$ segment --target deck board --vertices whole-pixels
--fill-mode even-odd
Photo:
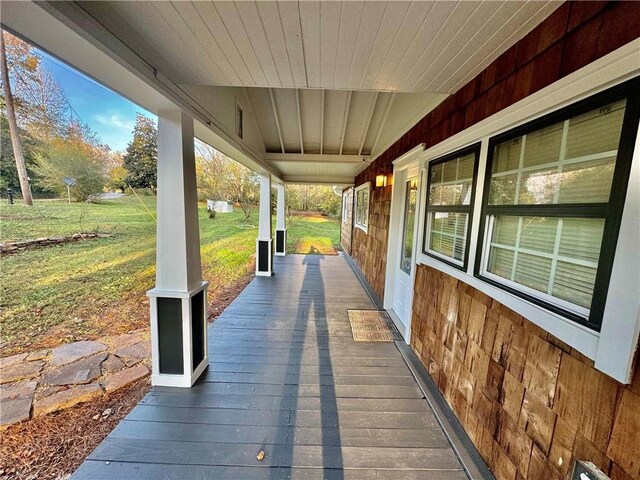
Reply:
[[[214,478],[219,479],[388,479],[463,480],[468,478],[395,344],[353,342],[346,309],[376,309],[344,257],[292,256],[276,259],[274,278],[255,278],[209,329],[210,366],[191,390],[155,386],[76,471],[72,479]],[[261,449],[267,453],[262,462],[255,457]]]

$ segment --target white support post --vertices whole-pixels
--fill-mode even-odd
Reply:
[[[275,243],[275,256],[286,256],[286,233],[285,210],[286,206],[285,189],[285,185],[281,184],[276,184],[277,194],[276,220]]]
[[[202,280],[194,150],[194,119],[179,110],[166,110],[158,113],[158,173],[156,287],[147,293],[150,299],[152,350],[152,385],[191,387],[208,365],[207,336],[207,283]]]
[[[271,177],[269,173],[260,175],[260,192],[259,221],[258,236],[256,244],[256,276],[271,276],[273,272],[272,237],[271,195]]]

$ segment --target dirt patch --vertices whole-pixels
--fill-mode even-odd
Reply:
[[[207,314],[207,318],[211,324],[235,299],[250,282],[254,277],[253,273],[247,273],[244,277],[228,286],[222,287],[213,292],[209,292],[209,306]],[[252,272],[255,267],[255,263],[249,270]]]
[[[149,380],[146,379],[93,402],[16,425],[10,427],[2,433],[2,441],[0,445],[0,479],[11,479],[22,480],[41,479],[46,480],[60,479],[76,470],[86,457],[134,407],[150,388]],[[102,415],[110,410],[108,415]]]

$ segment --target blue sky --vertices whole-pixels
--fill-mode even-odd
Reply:
[[[39,54],[43,57],[43,66],[52,73],[62,87],[69,102],[82,121],[90,126],[99,136],[101,143],[108,144],[113,151],[124,151],[132,136],[132,132],[135,121],[136,113],[140,112],[149,117],[155,119],[155,115],[105,87],[76,70],[43,52],[38,50]]]

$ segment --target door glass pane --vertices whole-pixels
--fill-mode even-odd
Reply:
[[[405,211],[401,251],[400,266],[401,270],[410,275],[411,274],[413,241],[414,235],[414,225],[416,206],[416,197],[417,189],[411,187],[411,181],[407,181],[406,186]]]

